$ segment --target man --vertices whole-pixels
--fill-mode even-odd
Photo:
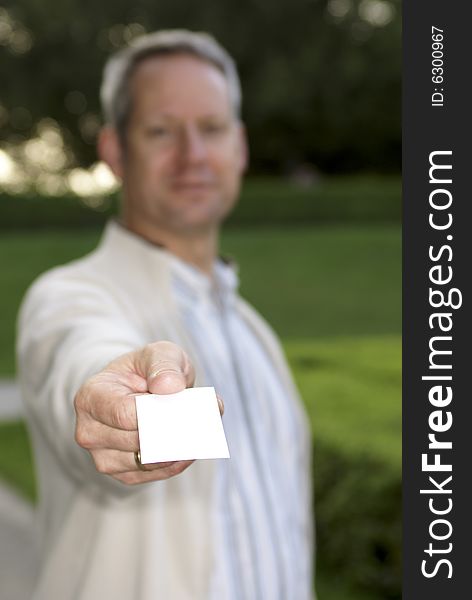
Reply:
[[[20,372],[39,475],[39,510],[42,566],[35,599],[118,600],[303,600],[312,596],[311,513],[307,425],[279,345],[266,323],[237,295],[237,277],[232,266],[217,258],[219,226],[235,203],[247,158],[245,134],[239,118],[240,84],[231,58],[210,36],[183,31],[149,34],[111,59],[105,70],[102,95],[106,123],[99,137],[99,155],[122,181],[121,221],[109,223],[98,249],[83,259],[43,275],[30,289],[20,313],[18,352]],[[134,394],[172,393],[193,385],[213,385],[225,403],[224,424],[232,459],[140,465]]]

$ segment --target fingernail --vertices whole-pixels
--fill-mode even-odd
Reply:
[[[217,400],[219,406],[220,414],[223,415],[224,411],[224,404],[221,398],[218,394],[216,394]]]
[[[181,371],[176,369],[166,368],[164,369],[160,369],[154,372],[148,377],[153,378],[154,378],[159,376],[163,374],[168,374],[170,373],[179,375],[183,375]]]

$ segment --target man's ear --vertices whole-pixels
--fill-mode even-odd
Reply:
[[[97,145],[97,150],[99,158],[109,166],[115,176],[121,180],[123,177],[123,149],[117,131],[112,127],[108,126],[104,126],[99,133]]]
[[[247,170],[249,162],[249,149],[247,135],[245,126],[242,122],[239,125],[239,133],[238,131],[239,138],[238,145],[239,143],[240,166],[240,172],[243,173]]]

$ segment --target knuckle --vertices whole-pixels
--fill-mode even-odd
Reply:
[[[93,445],[90,434],[86,428],[82,426],[77,426],[75,432],[75,440],[77,444],[81,447],[85,449],[89,449],[93,447]]]
[[[96,469],[99,473],[104,474],[110,474],[110,471],[108,463],[101,455],[95,455],[93,457]]]
[[[76,413],[80,413],[83,409],[84,403],[84,399],[85,393],[84,386],[82,386],[78,391],[75,396],[74,399],[74,406]]]
[[[94,375],[84,382],[77,392],[74,398],[74,406],[76,411],[78,412],[82,411],[87,412],[87,409],[90,403],[92,394],[94,389],[94,384],[98,376]]]

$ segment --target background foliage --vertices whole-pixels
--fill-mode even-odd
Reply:
[[[9,85],[2,88],[0,99],[3,109],[0,120],[0,138],[16,141],[32,136],[38,122],[46,117],[55,119],[59,124],[68,148],[71,163],[90,164],[95,160],[94,141],[100,118],[98,95],[102,66],[108,54],[145,30],[180,27],[211,31],[234,55],[240,70],[244,92],[244,117],[249,129],[253,172],[287,172],[306,162],[325,172],[343,172],[357,170],[396,171],[400,166],[399,100],[400,96],[400,0],[285,0],[277,2],[266,0],[200,0],[196,2],[174,2],[170,0],[116,0],[97,3],[91,0],[3,0],[9,16],[3,20],[17,35],[0,35],[0,42],[5,46],[0,63],[0,78]]]

